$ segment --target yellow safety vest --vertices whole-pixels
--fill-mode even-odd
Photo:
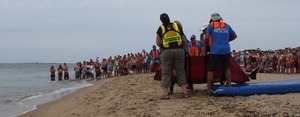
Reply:
[[[178,47],[180,47],[182,45],[182,41],[179,28],[177,24],[176,23],[172,23],[172,27],[168,26],[169,27],[166,27],[163,25],[160,26],[162,30],[162,45],[165,47],[163,48],[168,48],[171,46],[168,44],[175,42],[177,42]]]

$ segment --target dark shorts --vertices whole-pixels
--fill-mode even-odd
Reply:
[[[62,76],[63,74],[62,73],[58,73],[58,80],[62,80]]]
[[[102,67],[102,70],[105,72],[107,72],[107,67],[105,66],[106,67]]]
[[[230,56],[232,55],[228,54],[222,55],[210,54],[208,62],[208,70],[211,71],[215,71],[219,70],[220,66],[222,67],[222,70],[227,70],[229,68],[229,64]]]
[[[257,62],[257,59],[253,57],[250,58],[251,63]]]
[[[64,72],[64,78],[65,80],[69,79],[69,75],[68,72]]]
[[[132,65],[132,70],[134,70],[137,66],[136,65]]]
[[[53,75],[50,75],[51,79],[51,81],[55,81],[55,75],[51,74]]]
[[[80,72],[75,72],[75,78],[78,79],[80,78]]]

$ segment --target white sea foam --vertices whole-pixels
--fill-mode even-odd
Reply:
[[[56,90],[55,90],[52,92],[45,94],[41,94],[34,96],[29,97],[19,102],[19,105],[21,105],[26,108],[30,108],[28,110],[24,111],[21,112],[16,115],[13,116],[16,116],[21,115],[27,113],[36,109],[37,109],[36,106],[39,105],[55,100],[60,98],[71,93],[76,90],[79,89],[90,86],[94,85],[93,84],[85,82],[85,83],[75,85],[71,87],[63,88]],[[55,96],[58,95],[60,96]],[[69,91],[71,92],[68,92]],[[66,92],[68,93],[65,93]]]
[[[56,90],[51,93],[47,94],[48,95],[55,94],[67,91],[74,90],[82,88],[89,86],[92,86],[94,84],[86,83],[84,84],[78,84],[72,87],[64,88],[63,88]]]

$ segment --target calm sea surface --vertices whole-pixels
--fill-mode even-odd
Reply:
[[[87,82],[84,80],[76,80],[74,76],[74,70],[73,72],[74,64],[68,63],[69,69],[70,80],[57,81],[57,71],[56,74],[56,81],[50,81],[50,74],[49,70],[52,65],[56,68],[60,65],[56,63],[0,63],[0,117],[7,117],[16,116],[32,110],[36,108],[36,106],[51,101],[55,100],[72,92],[77,89],[92,85],[91,82]]]

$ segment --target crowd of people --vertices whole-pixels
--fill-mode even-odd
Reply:
[[[106,78],[117,76],[129,75],[130,74],[151,73],[155,72],[158,67],[160,62],[159,58],[160,54],[160,50],[156,49],[156,45],[153,45],[151,50],[149,52],[144,50],[140,51],[142,52],[124,54],[123,56],[119,55],[117,55],[113,57],[111,56],[107,58],[104,58],[101,60],[99,60],[98,56],[95,60],[91,59],[89,61],[77,62],[75,66],[74,65],[75,78],[78,79],[84,79],[88,80]],[[63,75],[65,80],[69,79],[68,71],[68,67],[65,62],[63,67],[61,64],[57,69],[58,80],[62,80]],[[51,66],[50,71],[51,81],[55,81],[55,75],[56,71],[54,67],[55,66]]]
[[[232,51],[232,55],[241,67],[243,69],[248,72],[252,71],[254,69],[258,69],[259,74],[260,73],[268,73],[289,74],[295,74],[300,73],[300,47],[290,48],[292,47],[286,47],[286,48],[274,50],[267,50],[263,51],[258,48],[254,49],[239,51],[234,50]]]
[[[98,78],[103,78],[116,76],[120,76],[130,74],[146,73],[155,72],[155,69],[157,69],[160,62],[160,57],[161,52],[154,44],[152,47],[153,49],[148,52],[144,50],[135,54],[127,54],[122,56],[118,55],[114,57],[104,58],[100,62],[98,59],[92,60],[91,58],[89,62],[85,61],[76,63],[74,68],[75,74],[75,79]],[[250,72],[254,69],[259,68],[258,73],[267,73],[290,74],[295,74],[300,73],[300,47],[292,48],[288,47],[283,49],[271,50],[260,50],[259,48],[255,49],[242,50],[240,51],[232,50],[231,55],[241,67],[245,72]],[[69,79],[68,67],[66,63],[58,66],[57,71],[58,80]],[[55,76],[56,70],[53,65],[50,69],[51,76],[51,80],[55,80]],[[151,71],[151,64],[153,67]],[[199,54],[196,56],[200,56],[200,52]],[[191,37],[191,42],[193,39]]]

